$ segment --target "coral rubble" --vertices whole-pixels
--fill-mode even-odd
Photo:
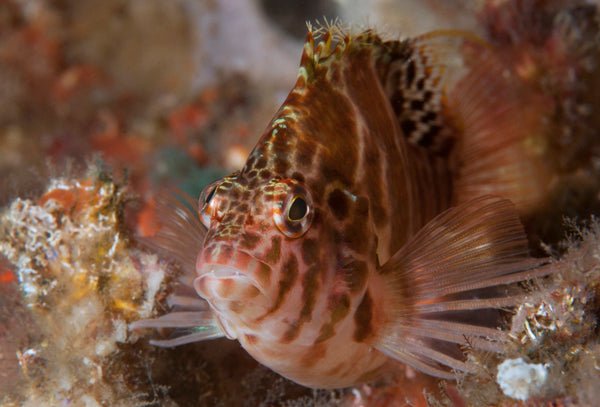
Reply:
[[[14,401],[26,406],[57,405],[67,403],[90,406],[99,405],[128,405],[141,397],[126,386],[114,386],[119,377],[126,374],[126,366],[122,366],[109,377],[105,374],[119,350],[119,345],[128,341],[127,322],[133,319],[150,315],[154,306],[154,298],[165,277],[165,266],[160,264],[155,256],[128,249],[128,241],[121,229],[123,194],[119,186],[99,175],[81,179],[54,179],[45,193],[37,201],[16,199],[0,216],[1,235],[0,250],[15,267],[23,297],[23,305],[30,313],[31,323],[22,327],[30,336],[25,347],[18,350],[18,360],[24,377],[22,389]]]
[[[82,177],[64,177],[52,179],[44,193],[37,199],[16,199],[0,213],[0,254],[2,261],[0,285],[0,365],[3,378],[0,395],[0,406],[45,406],[62,405],[101,406],[269,405],[269,400],[286,400],[292,405],[305,405],[317,401],[322,404],[339,398],[336,392],[312,393],[259,366],[235,343],[226,340],[168,350],[152,347],[135,333],[128,330],[128,323],[141,318],[147,318],[166,306],[165,299],[174,282],[175,270],[155,256],[137,248],[125,223],[126,206],[132,192],[93,167]]]

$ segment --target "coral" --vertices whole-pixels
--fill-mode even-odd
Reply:
[[[539,390],[545,383],[547,376],[546,368],[540,364],[528,364],[521,358],[515,359],[508,359],[502,362],[498,367],[497,382],[505,395],[512,398],[520,400],[526,400],[539,391]]]
[[[516,310],[511,322],[511,341],[507,346],[504,355],[495,355],[471,353],[470,358],[478,373],[463,378],[459,387],[469,405],[479,405],[483,403],[510,404],[511,397],[536,403],[555,401],[561,401],[567,405],[591,406],[600,396],[600,391],[595,384],[600,378],[600,338],[597,332],[597,321],[600,310],[600,223],[595,219],[585,228],[571,226],[575,232],[565,244],[567,252],[559,259],[546,266],[556,268],[558,272],[550,279],[534,281],[529,288],[530,294]],[[522,368],[534,369],[540,373],[542,368],[547,378],[534,385],[535,379],[531,378],[531,387],[522,393],[517,387],[506,391],[506,368],[511,365],[517,371]],[[499,390],[496,381],[503,387],[504,395]]]
[[[551,193],[534,213],[528,215],[527,227],[530,237],[540,242],[556,244],[563,238],[565,231],[561,222],[557,222],[562,216],[583,219],[600,211],[600,205],[597,196],[600,186],[598,130],[599,126],[597,109],[600,104],[600,95],[598,83],[600,64],[600,28],[597,5],[581,0],[517,0],[513,1],[483,1],[477,12],[483,35],[494,47],[499,57],[510,63],[520,88],[536,99],[540,115],[544,122],[542,129],[528,138],[527,147],[533,157],[538,157],[540,168],[547,166],[550,171],[547,178]]]
[[[150,316],[153,310],[155,297],[165,277],[165,266],[158,262],[156,256],[129,250],[129,244],[121,229],[124,198],[122,188],[100,174],[90,174],[82,180],[61,178],[52,181],[44,195],[36,201],[16,199],[0,216],[0,251],[15,267],[24,305],[29,311],[32,323],[26,328],[32,337],[26,349],[19,350],[18,357],[24,379],[20,401],[23,406],[57,405],[69,402],[75,405],[135,405],[132,401],[141,401],[141,397],[125,386],[121,388],[113,385],[119,374],[126,375],[126,366],[120,366],[121,372],[112,372],[112,378],[105,375],[106,369],[119,351],[119,345],[129,341],[127,323],[133,319]]]

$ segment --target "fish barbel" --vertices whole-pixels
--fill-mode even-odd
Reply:
[[[523,107],[506,68],[484,43],[469,35],[441,31],[410,39],[385,41],[372,30],[353,34],[335,25],[309,30],[303,51],[297,82],[240,171],[211,184],[201,193],[198,214],[182,207],[173,196],[167,199],[160,214],[163,227],[152,243],[179,260],[188,271],[184,280],[201,298],[173,297],[174,312],[158,318],[134,322],[133,328],[183,328],[188,335],[151,342],[165,347],[224,336],[237,340],[256,360],[291,380],[310,387],[337,388],[365,382],[402,362],[435,377],[453,379],[455,371],[469,371],[461,346],[501,352],[507,334],[496,328],[498,310],[517,304],[524,294],[514,284],[549,272],[535,267],[541,261],[528,257],[527,242],[519,217],[545,196],[544,166],[527,156],[522,143],[535,126],[535,108]]]

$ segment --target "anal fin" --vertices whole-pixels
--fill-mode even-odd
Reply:
[[[443,378],[453,378],[452,370],[469,371],[461,347],[470,346],[476,349],[500,352],[507,335],[497,328],[502,310],[515,305],[524,299],[526,293],[516,283],[550,274],[552,269],[542,266],[544,260],[528,257],[527,240],[514,205],[508,200],[490,196],[484,196],[450,209],[437,216],[424,227],[379,270],[389,290],[385,293],[384,306],[387,321],[375,345],[377,349],[394,359],[408,364],[428,374]]]

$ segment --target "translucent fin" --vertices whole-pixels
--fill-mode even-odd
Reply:
[[[183,271],[178,279],[179,283],[166,301],[173,311],[157,318],[136,321],[130,324],[130,329],[174,329],[169,340],[150,340],[150,344],[165,347],[171,347],[193,342],[217,338],[224,336],[215,319],[208,303],[197,295],[193,287],[193,281],[196,277],[195,267],[197,255],[201,249],[206,232],[205,228],[194,210],[196,203],[193,198],[181,191],[175,190],[168,190],[158,195],[154,203],[153,216],[158,219],[159,229],[154,235],[137,238],[145,247],[179,264]]]
[[[154,207],[154,215],[158,219],[159,229],[154,235],[139,237],[140,242],[145,246],[154,251],[177,262],[182,268],[185,275],[195,277],[195,270],[196,258],[203,244],[206,230],[194,209],[197,205],[196,201],[185,192],[173,189],[162,192],[156,197]]]
[[[157,318],[141,320],[133,322],[130,326],[132,329],[151,328],[155,329],[164,328],[188,328],[205,326],[213,324],[213,319],[212,312],[208,311],[200,311],[198,312],[172,312]]]
[[[171,347],[194,342],[213,339],[223,337],[224,335],[210,310],[202,311],[178,312],[169,313],[157,318],[141,320],[133,322],[129,326],[130,330],[145,329],[159,329],[170,328],[175,329],[172,334],[172,338],[165,340],[150,340],[149,343],[156,346],[167,347]]]
[[[527,251],[528,244],[514,205],[506,199],[486,196],[447,210],[432,220],[383,266],[380,271],[390,289],[385,298],[390,320],[376,344],[377,348],[389,356],[434,376],[451,379],[451,370],[469,371],[460,346],[470,346],[477,349],[498,352],[503,349],[502,342],[506,340],[506,334],[496,328],[502,309],[516,305],[525,298],[525,292],[513,283],[550,274],[555,268],[541,267],[543,260],[530,258]]]
[[[491,48],[470,44],[463,49],[466,63],[465,72],[448,93],[446,115],[449,127],[454,127],[457,136],[452,153],[455,167],[455,203],[462,203],[483,195],[491,194],[504,197],[514,202],[521,214],[526,213],[546,196],[551,185],[552,174],[544,157],[545,146],[543,117],[551,108],[546,101],[529,89],[505,61],[500,60]]]
[[[417,145],[437,153],[446,153],[452,145],[454,135],[445,122],[444,110],[446,91],[449,84],[462,66],[461,59],[456,56],[460,54],[460,47],[465,41],[482,42],[474,35],[460,31],[434,31],[407,41],[387,41],[383,46],[385,50],[379,59],[378,66],[384,90],[389,99],[403,134],[411,144]]]
[[[164,340],[150,340],[149,343],[154,346],[163,347],[173,347],[195,342],[196,342],[224,337],[224,335],[218,327],[214,327],[209,327],[195,328],[200,331],[185,335],[176,337],[172,339]]]
[[[167,300],[168,305],[173,308],[186,309],[208,310],[209,306],[207,302],[203,299],[195,295],[179,295],[173,294],[168,297]]]

